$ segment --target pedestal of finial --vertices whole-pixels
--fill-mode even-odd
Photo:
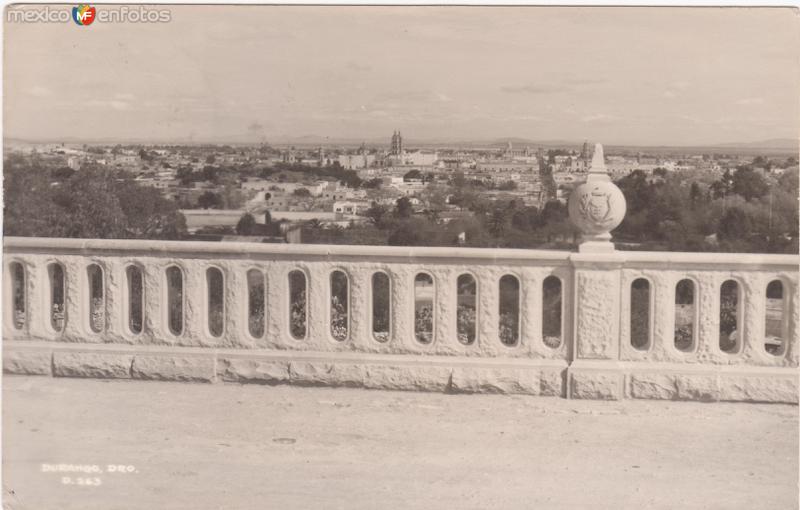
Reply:
[[[579,252],[606,253],[615,251],[614,245],[611,241],[611,237],[610,233],[605,233],[596,235],[590,234],[583,234],[581,237],[580,243],[578,248]]]

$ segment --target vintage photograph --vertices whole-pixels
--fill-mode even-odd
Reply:
[[[569,6],[61,4],[7,4],[3,12],[2,501],[3,510],[212,509],[798,509],[798,374],[799,348],[798,160],[800,149],[800,10],[796,7]]]

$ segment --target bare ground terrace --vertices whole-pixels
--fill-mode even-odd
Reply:
[[[426,509],[541,508],[785,509],[798,507],[798,410],[797,406],[647,401],[598,402],[515,396],[430,394],[342,389],[110,381],[9,376],[3,378],[3,468],[4,508],[16,509],[308,509],[422,508]],[[54,472],[58,465],[97,466],[99,473]]]

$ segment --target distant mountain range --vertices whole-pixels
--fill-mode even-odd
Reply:
[[[22,145],[52,143],[103,145],[118,144],[131,145],[144,144],[149,145],[168,144],[183,145],[225,144],[238,145],[249,145],[261,143],[257,140],[249,140],[240,136],[221,136],[215,140],[198,140],[189,138],[165,140],[102,138],[90,140],[67,137],[60,139],[40,139],[4,138],[4,145]],[[518,137],[505,137],[490,139],[420,139],[404,137],[404,146],[409,147],[472,147],[501,148],[507,146],[510,141],[515,148],[532,147],[580,147],[585,140],[536,140]],[[709,149],[737,151],[742,150],[767,151],[796,152],[800,151],[800,139],[778,138],[759,141],[709,144],[663,145],[633,144],[604,144],[610,148],[631,149],[635,148],[648,149]],[[272,137],[264,140],[271,145],[320,146],[358,146],[362,144],[369,146],[389,146],[389,136],[364,138],[340,137],[330,137],[310,134],[301,136]]]
[[[776,138],[757,142],[741,143],[727,143],[717,145],[721,147],[758,148],[763,149],[774,149],[797,150],[800,145],[800,141],[797,139],[783,138]]]

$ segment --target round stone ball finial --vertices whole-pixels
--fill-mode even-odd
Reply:
[[[578,186],[570,195],[568,207],[569,215],[572,222],[583,234],[579,251],[613,251],[610,232],[620,224],[624,218],[626,210],[626,201],[622,192],[611,180],[607,173],[604,161],[603,148],[601,144],[596,144],[594,155],[586,182]]]

